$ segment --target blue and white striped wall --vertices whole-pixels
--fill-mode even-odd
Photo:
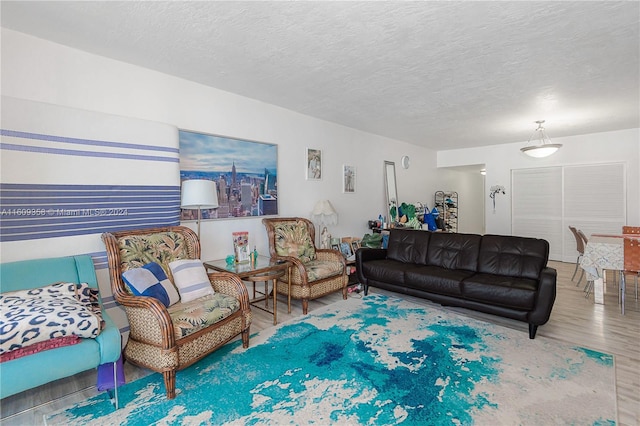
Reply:
[[[0,261],[5,262],[28,259],[83,254],[89,254],[93,257],[103,300],[111,316],[125,332],[127,327],[126,316],[113,300],[106,263],[106,252],[100,237],[102,232],[179,224],[180,208],[179,144],[177,127],[171,125],[80,110],[3,96],[0,129]]]

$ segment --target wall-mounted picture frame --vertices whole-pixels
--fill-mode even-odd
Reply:
[[[322,180],[322,152],[320,149],[306,148],[306,163],[305,172],[306,180]]]
[[[179,129],[180,169],[180,182],[193,179],[203,179],[215,181],[219,207],[215,209],[202,209],[202,220],[236,218],[278,215],[277,188],[278,145],[274,144],[203,133]],[[181,209],[181,221],[197,220],[197,209]]]
[[[342,172],[342,193],[356,193],[356,167],[351,165],[343,165]]]

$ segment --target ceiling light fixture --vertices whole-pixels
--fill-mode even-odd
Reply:
[[[556,152],[560,148],[562,147],[562,144],[554,144],[546,134],[542,125],[546,120],[540,120],[535,122],[538,126],[530,138],[526,147],[521,148],[521,151],[528,156],[536,158],[541,158],[549,156]],[[532,146],[532,142],[537,143]]]

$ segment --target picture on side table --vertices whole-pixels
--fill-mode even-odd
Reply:
[[[306,148],[306,180],[322,180],[322,150],[317,149]]]
[[[248,232],[244,231],[237,232],[232,232],[234,249],[235,261],[237,263],[245,263],[250,261],[249,247],[248,236]]]
[[[356,167],[349,165],[343,165],[343,186],[342,193],[356,193]]]
[[[347,242],[343,242],[341,243],[340,244],[340,250],[343,255],[347,258],[351,257],[353,254],[351,244]]]

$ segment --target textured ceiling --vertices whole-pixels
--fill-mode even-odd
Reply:
[[[526,141],[535,128],[534,121],[543,119],[550,138],[640,127],[640,2],[519,2],[347,2],[327,1],[287,2],[103,1],[73,2],[1,1],[1,26],[83,50],[170,74],[343,125],[438,150]]]

